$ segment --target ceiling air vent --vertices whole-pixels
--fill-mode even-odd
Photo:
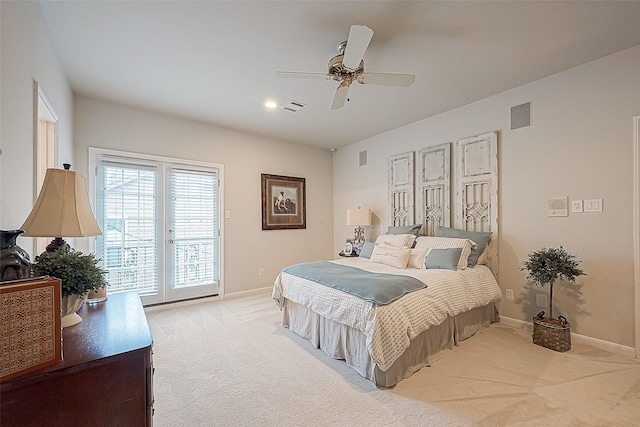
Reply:
[[[285,110],[291,111],[292,112],[296,112],[300,110],[306,106],[303,103],[293,100],[291,102],[283,107],[281,107]]]

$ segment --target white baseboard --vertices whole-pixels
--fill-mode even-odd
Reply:
[[[225,294],[223,297],[224,300],[234,299],[246,297],[255,296],[266,294],[270,294],[273,288],[271,285],[267,287],[230,293]]]
[[[222,297],[218,295],[215,296],[205,297],[165,303],[157,304],[143,307],[146,312],[153,311],[163,310],[175,307],[179,307],[192,305],[201,303],[206,302],[217,301],[222,300]]]
[[[635,350],[633,347],[624,346],[619,344],[606,341],[571,332],[571,342],[588,344],[600,349],[627,357],[634,358],[636,357]],[[500,316],[500,323],[518,330],[532,333],[533,328],[532,323],[504,316]]]
[[[250,290],[231,293],[223,295],[218,295],[209,297],[197,298],[154,305],[144,307],[144,311],[155,311],[169,309],[169,308],[187,306],[206,302],[228,300],[261,295],[269,295],[272,290],[272,286],[267,287]]]

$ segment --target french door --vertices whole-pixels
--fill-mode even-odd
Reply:
[[[219,294],[221,272],[220,251],[221,230],[219,221],[221,209],[221,183],[222,166],[127,153],[107,152],[97,149],[91,149],[95,167],[95,194],[96,218],[103,232],[96,240],[96,254],[107,271],[108,293],[114,293],[132,290],[138,291],[145,305]]]

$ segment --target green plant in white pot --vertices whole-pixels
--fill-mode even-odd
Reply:
[[[61,250],[51,252],[45,252],[36,257],[31,267],[33,276],[49,276],[61,279],[62,297],[62,326],[67,327],[78,323],[82,320],[76,312],[82,307],[90,291],[96,291],[107,286],[105,275],[106,271],[98,265],[99,260],[92,254],[84,254],[78,251],[65,252]]]
[[[533,286],[549,286],[549,316],[543,319],[544,311],[534,318],[534,343],[560,351],[567,351],[570,347],[570,324],[563,316],[559,316],[557,320],[553,318],[553,287],[555,283],[575,283],[578,276],[586,275],[580,267],[581,261],[561,246],[557,248],[544,248],[530,253],[527,260],[522,261],[521,270],[527,271],[527,278]]]

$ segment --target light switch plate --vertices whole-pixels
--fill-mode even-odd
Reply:
[[[584,203],[584,212],[588,212],[597,213],[603,212],[603,199],[590,199],[586,200],[585,198]]]
[[[583,212],[583,200],[573,200],[571,203],[571,212],[575,213],[579,213]]]

